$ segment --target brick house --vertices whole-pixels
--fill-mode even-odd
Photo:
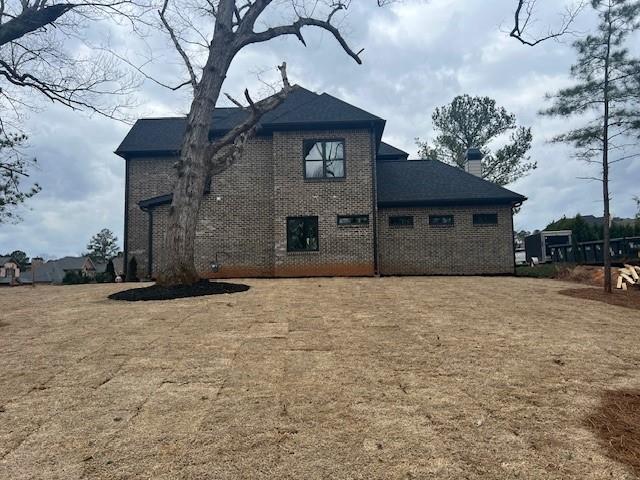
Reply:
[[[467,172],[433,160],[408,160],[408,154],[381,141],[386,121],[327,94],[317,94],[296,86],[282,105],[263,117],[255,137],[249,141],[239,162],[212,179],[204,194],[196,237],[195,264],[203,276],[216,277],[265,276],[270,277],[399,274],[504,274],[514,272],[512,207],[523,202],[525,197],[479,178],[480,157],[474,151],[469,157]],[[125,208],[125,264],[135,255],[140,276],[153,277],[158,269],[175,172],[173,166],[177,158],[185,126],[185,117],[138,120],[115,152],[126,161]],[[218,108],[214,115],[212,137],[222,135],[246,114],[236,108]],[[222,265],[218,272],[211,264]]]

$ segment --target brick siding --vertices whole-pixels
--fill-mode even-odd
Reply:
[[[248,143],[241,159],[229,169],[213,178],[211,193],[203,198],[196,237],[195,260],[197,270],[204,276],[217,277],[257,276],[374,275],[371,132],[364,130],[311,131],[288,133],[276,133],[271,137],[256,137]],[[147,275],[149,215],[137,206],[139,201],[171,192],[175,180],[174,157],[129,159],[128,256],[136,256],[139,276]],[[334,181],[312,181],[303,179],[303,143],[305,139],[334,139],[345,139],[346,179]],[[286,252],[286,217],[307,215],[319,217],[319,252]],[[153,209],[153,272],[157,273],[160,263],[168,209],[166,205]],[[370,224],[366,226],[338,227],[336,215],[350,215],[365,214],[370,216]],[[212,273],[210,265],[217,255],[223,266],[219,274]]]
[[[372,135],[368,129],[356,130],[277,132],[271,136],[254,138],[248,144],[241,159],[226,171],[214,177],[211,192],[203,198],[196,237],[195,264],[201,275],[209,277],[375,275],[374,251],[374,216],[378,216],[378,248],[379,274],[501,274],[514,272],[511,213],[510,206],[409,208],[376,210],[373,200]],[[171,192],[175,181],[174,156],[128,159],[128,258],[137,257],[139,277],[147,277],[149,215],[138,207],[139,201]],[[338,180],[304,180],[303,142],[314,139],[345,139],[345,178]],[[318,216],[319,251],[314,252],[287,252],[286,218],[296,216]],[[153,272],[157,273],[160,263],[169,206],[163,205],[153,209]],[[337,215],[369,215],[369,226],[337,226]],[[414,228],[389,228],[389,215],[414,215]],[[429,214],[454,214],[454,225],[445,227],[428,226]],[[498,225],[473,225],[473,213],[498,213]],[[223,266],[219,273],[212,272],[210,265],[217,255]]]
[[[407,208],[384,208],[379,210],[378,236],[379,252],[379,272],[384,275],[461,275],[484,274],[506,274],[514,272],[514,260],[511,209],[508,205],[494,206]],[[473,213],[498,213],[498,225],[473,225]],[[389,216],[414,216],[414,227],[389,227]],[[454,226],[429,226],[429,215],[454,215]]]
[[[367,130],[336,130],[330,131],[278,132],[274,134],[274,211],[273,220],[274,276],[374,275],[373,236],[373,191],[371,133]],[[315,140],[344,139],[346,178],[337,180],[304,180],[303,147],[304,140]],[[287,252],[286,218],[290,216],[318,216],[319,251],[315,252]],[[337,226],[337,215],[369,215],[370,222],[369,226]]]

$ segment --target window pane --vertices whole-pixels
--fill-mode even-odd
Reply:
[[[343,142],[326,142],[325,145],[326,156],[326,160],[344,159],[344,147]]]
[[[318,250],[318,221],[317,217],[301,217],[297,218],[287,218],[287,251],[313,251]]]
[[[326,176],[329,178],[340,178],[344,177],[344,160],[334,160],[332,161],[327,161],[326,166]]]
[[[436,226],[448,226],[453,225],[454,219],[452,215],[429,215],[429,224]]]
[[[305,161],[305,176],[308,178],[323,178],[323,161]]]
[[[498,218],[497,214],[493,213],[488,213],[484,214],[473,214],[473,224],[483,224],[487,225],[492,224],[498,224]]]
[[[322,142],[305,142],[305,154],[304,156],[305,160],[323,160],[322,147],[323,147]]]
[[[369,225],[369,215],[356,215],[354,216],[338,216],[338,225]]]
[[[323,178],[332,179],[345,177],[344,141],[304,141],[304,148],[305,178]]]

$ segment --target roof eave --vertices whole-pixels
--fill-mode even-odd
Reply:
[[[519,197],[501,198],[471,198],[449,199],[410,200],[404,201],[378,201],[378,208],[399,208],[420,207],[443,206],[476,206],[499,205],[509,205],[514,206],[522,203],[526,201],[526,197],[520,196]]]

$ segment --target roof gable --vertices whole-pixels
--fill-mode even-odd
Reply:
[[[393,146],[384,142],[380,142],[377,154],[377,160],[407,160],[409,155],[408,153]]]
[[[299,86],[295,86],[281,105],[264,115],[258,125],[258,131],[264,132],[286,128],[314,128],[349,125],[376,124],[380,137],[384,126],[384,120],[372,114],[325,93],[319,95]],[[122,156],[141,154],[176,154],[180,149],[186,125],[186,117],[140,119],[135,123],[115,152]],[[213,114],[211,136],[222,135],[241,122],[248,116],[248,111],[236,107],[231,108],[216,108]]]

